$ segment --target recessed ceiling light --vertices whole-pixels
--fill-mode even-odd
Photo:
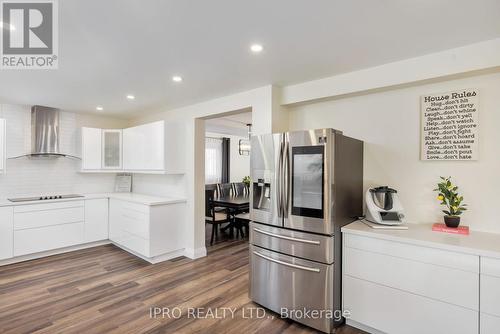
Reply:
[[[8,30],[14,31],[16,30],[15,26],[14,26],[11,24],[4,24],[1,20],[0,23],[0,28],[5,28],[3,27],[10,29]]]
[[[181,82],[183,80],[181,76],[173,76],[172,79],[172,81],[177,82]]]
[[[130,100],[134,100],[135,98],[135,96],[130,94],[125,97]]]
[[[97,106],[96,109],[98,111],[103,111],[104,108],[101,106]]]
[[[254,53],[259,53],[263,51],[263,46],[259,44],[253,44],[250,46],[250,50]]]

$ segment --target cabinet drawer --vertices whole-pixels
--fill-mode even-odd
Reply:
[[[398,290],[348,276],[344,276],[343,283],[343,309],[349,311],[351,315],[350,319],[388,334],[441,334],[445,333],[462,334],[471,334],[478,333],[479,318],[478,313],[479,312]]]
[[[478,290],[479,282],[479,274],[401,258],[345,247],[344,252],[344,260],[343,267],[344,273],[351,276],[416,294],[476,310],[479,310],[479,294]]]
[[[141,255],[146,257],[150,257],[150,249],[149,244],[150,246],[149,240],[144,239],[134,234],[130,233],[126,231],[121,231],[119,238],[112,240],[128,249]]]
[[[492,276],[500,277],[500,260],[498,259],[491,258],[485,257],[481,257],[481,274],[486,274]]]
[[[481,297],[480,301],[481,305],[481,312],[483,312],[500,317],[500,278],[484,274],[481,274],[481,280],[480,291]],[[500,332],[500,326],[499,329]]]
[[[250,230],[250,243],[262,247],[293,256],[300,254],[301,257],[329,264],[333,263],[334,257],[334,238],[307,233],[283,229],[255,223],[251,223]]]
[[[17,230],[35,228],[54,225],[67,224],[84,221],[84,206],[80,207],[72,207],[57,209],[38,211],[31,211],[14,213],[14,229]]]
[[[73,200],[75,201],[58,202],[48,203],[44,203],[24,205],[19,205],[14,207],[14,212],[16,213],[36,211],[54,210],[59,209],[77,207],[84,207],[84,200]]]
[[[500,329],[500,317],[498,317],[482,313],[480,315],[480,334],[498,334],[498,333]]]
[[[251,245],[250,249],[251,265],[250,294],[252,300],[280,314],[281,308],[286,308],[290,310],[333,310],[333,265],[327,265],[297,258],[270,251]],[[300,321],[319,330],[330,332],[330,319],[323,318],[313,319],[304,319]],[[276,277],[280,279],[270,281],[268,277]],[[302,289],[307,286],[313,286],[315,289]]]
[[[145,214],[149,214],[149,206],[136,203],[129,202],[120,200],[118,201],[121,203],[121,207],[129,212],[136,212]]]
[[[18,256],[70,246],[83,243],[84,233],[84,222],[67,224],[14,231],[14,256]]]
[[[479,257],[474,255],[465,254],[428,247],[418,246],[394,241],[390,241],[344,233],[343,238],[345,247],[353,248],[381,254],[403,258],[422,262],[471,272],[475,273],[479,273]]]
[[[126,212],[125,212],[120,215],[121,222],[120,223],[122,230],[140,237],[144,239],[148,239],[148,241],[150,237],[149,230],[149,221],[143,217],[138,219],[131,216]]]

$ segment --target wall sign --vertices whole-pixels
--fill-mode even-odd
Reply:
[[[439,94],[430,94],[421,97],[421,160],[478,160],[478,137],[479,133],[478,100],[478,91],[475,89],[467,89]]]

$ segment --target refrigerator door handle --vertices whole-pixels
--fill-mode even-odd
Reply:
[[[289,205],[290,199],[290,165],[289,142],[286,134],[285,133],[284,156],[284,191],[284,206],[283,210],[285,219],[286,218],[288,218]]]
[[[266,256],[255,251],[253,251],[253,254],[260,257],[272,262],[286,266],[290,267],[307,271],[319,273],[320,271],[320,269],[318,268],[314,268],[298,265],[286,262],[279,260],[274,259],[270,257]]]
[[[277,210],[277,214],[278,218],[282,218],[282,211],[283,213],[282,206],[282,175],[283,161],[282,163],[283,157],[283,145],[282,140],[280,143],[278,160],[277,164],[276,187]]]
[[[314,240],[309,240],[305,239],[297,238],[281,235],[266,231],[257,228],[253,228],[254,231],[258,233],[264,234],[269,236],[274,237],[281,239],[297,242],[315,245],[320,245],[321,243],[320,241]]]

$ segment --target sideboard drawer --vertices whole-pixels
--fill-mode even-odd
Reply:
[[[460,253],[438,249],[430,247],[420,246],[394,241],[384,240],[370,237],[348,234],[343,233],[344,247],[353,248],[407,259],[461,270],[475,273],[479,273],[479,256]]]
[[[479,311],[479,274],[461,270],[383,254],[345,247],[343,265],[345,274],[351,276],[423,296]]]
[[[480,334],[498,334],[500,329],[500,317],[498,317],[491,315],[483,313],[481,313],[480,316]]]
[[[477,334],[479,325],[479,315],[476,311],[421,296],[348,276],[344,276],[343,283],[343,310],[350,312],[351,316],[348,320],[352,320],[388,334],[452,334]]]
[[[481,297],[480,301],[481,305],[481,312],[483,312],[500,317],[500,278],[484,274],[481,274],[481,280],[480,291]],[[500,333],[500,327],[499,330]]]
[[[498,259],[491,258],[487,257],[481,257],[481,274],[486,274],[492,276],[500,277],[500,260]]]

